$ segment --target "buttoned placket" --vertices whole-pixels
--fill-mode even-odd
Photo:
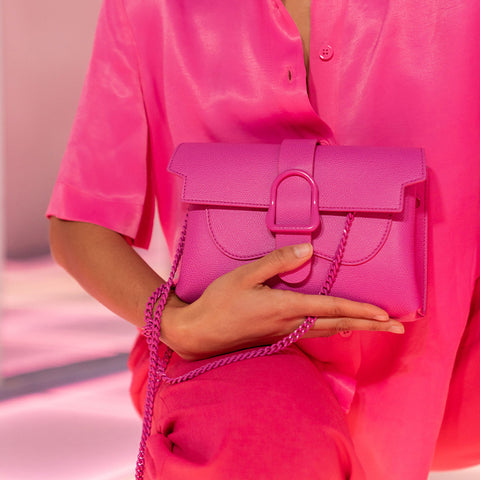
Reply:
[[[339,16],[345,2],[330,0],[312,0],[311,11],[310,65],[308,82],[310,101],[314,109],[325,122],[331,126],[334,122],[338,95],[336,79],[339,62],[341,58],[341,47],[335,21]]]

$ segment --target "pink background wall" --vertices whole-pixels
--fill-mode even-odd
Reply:
[[[43,217],[61,157],[65,147],[78,100],[91,49],[94,31],[101,0],[3,0],[3,74],[4,96],[4,202],[5,206],[4,221],[5,244],[7,256],[13,258],[24,258],[48,252],[48,223]]]

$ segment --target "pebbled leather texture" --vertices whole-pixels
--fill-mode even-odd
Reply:
[[[425,313],[426,289],[426,230],[427,215],[425,203],[426,170],[423,149],[409,148],[321,146],[311,140],[285,140],[281,145],[259,144],[181,144],[170,159],[169,170],[184,179],[182,200],[190,205],[185,248],[175,293],[186,302],[193,302],[214,279],[246,262],[259,258],[279,246],[312,241],[315,254],[307,266],[281,278],[272,278],[268,284],[275,288],[296,289],[305,293],[318,294],[343,233],[347,212],[354,212],[355,216],[338,276],[330,295],[376,304],[387,310],[392,317],[410,321]],[[319,228],[310,233],[301,232],[277,233],[270,231],[266,220],[271,201],[271,185],[285,169],[308,170],[318,189]],[[310,221],[311,189],[303,178],[292,176],[281,182],[276,200],[276,222],[282,226],[304,226]]]

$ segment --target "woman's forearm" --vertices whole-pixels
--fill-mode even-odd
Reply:
[[[52,255],[57,262],[69,273],[73,276],[86,291],[112,311],[140,328],[143,326],[145,305],[150,295],[164,280],[154,272],[125,240],[121,235],[106,228],[88,223],[66,221],[53,217],[50,221],[50,239]]]

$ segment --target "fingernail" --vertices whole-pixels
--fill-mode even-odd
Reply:
[[[389,320],[389,316],[386,314],[379,314],[381,315],[377,315],[373,316],[374,321],[375,320],[384,321]]]
[[[303,244],[296,245],[292,248],[294,249],[294,253],[296,257],[301,258],[308,256],[311,252],[312,247],[310,243],[305,243]]]
[[[403,325],[392,325],[388,330],[393,333],[399,334],[403,334],[405,331]]]

